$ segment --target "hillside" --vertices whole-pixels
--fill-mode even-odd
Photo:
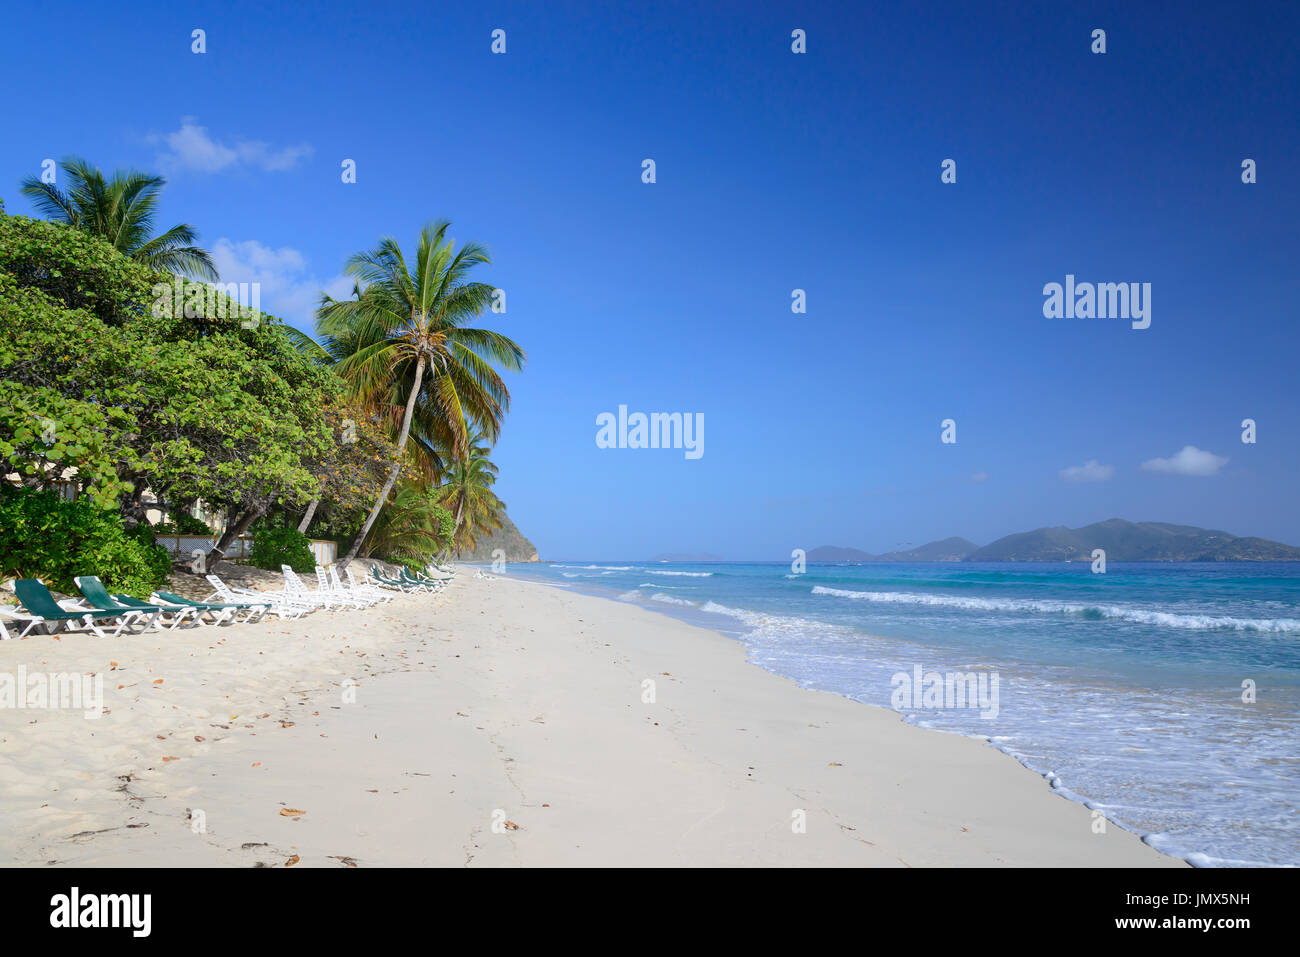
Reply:
[[[979,548],[976,544],[960,537],[952,537],[929,543],[910,550],[889,552],[875,557],[873,561],[888,562],[948,562],[961,561]]]
[[[834,562],[857,561],[871,561],[875,557],[870,554],[857,549],[835,546],[821,546],[807,551],[806,560],[810,562]]]
[[[910,549],[875,555],[856,549],[837,546],[822,546],[808,551],[808,562],[941,562],[945,561],[1016,562],[1090,561],[1093,549],[1104,548],[1108,562],[1300,561],[1300,548],[1256,537],[1239,537],[1223,531],[1157,522],[1134,523],[1117,518],[1074,529],[1063,526],[1047,527],[1006,536],[982,547],[957,536]]]
[[[494,559],[493,550],[503,549],[506,562],[535,562],[539,560],[538,552],[535,546],[521,533],[508,516],[502,513],[503,527],[489,535],[481,535],[473,551],[468,554],[456,554],[456,558],[462,561],[491,563]]]
[[[1300,561],[1300,548],[1253,537],[1238,537],[1224,531],[1154,522],[1133,523],[1120,519],[1112,519],[1075,529],[1057,526],[1006,536],[969,554],[965,560],[994,562],[1090,560],[1093,549],[1105,549],[1107,561],[1116,562],[1166,561],[1171,562],[1238,561]]]
[[[974,543],[959,537],[952,537],[929,543],[910,550],[896,551],[875,555],[857,549],[835,546],[821,546],[808,552],[807,560],[813,562],[937,562],[960,561],[979,547]]]

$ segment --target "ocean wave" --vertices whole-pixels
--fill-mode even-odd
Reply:
[[[679,598],[660,592],[651,596],[652,600],[670,604],[695,607],[695,603],[684,599]]]
[[[601,570],[622,571],[631,570],[633,566],[610,566],[590,564],[586,565],[554,564],[550,567],[557,568],[568,568],[584,570]]]
[[[848,599],[888,604],[911,604],[985,611],[1032,612],[1052,614],[1067,614],[1169,627],[1203,630],[1214,629],[1287,633],[1300,631],[1300,619],[1283,618],[1271,619],[1247,619],[1214,615],[1182,614],[1115,605],[1094,605],[1035,599],[992,599],[899,592],[862,592],[814,585],[811,593]]]
[[[698,572],[680,571],[658,570],[646,569],[645,573],[654,575],[669,576],[702,577],[711,577],[716,573],[710,572]]]

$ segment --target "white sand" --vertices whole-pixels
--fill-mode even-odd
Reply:
[[[107,714],[95,721],[71,711],[0,710],[0,864],[272,866],[470,865],[1071,865],[1184,866],[1112,824],[1096,835],[1089,809],[1054,794],[1042,778],[978,740],[915,728],[890,711],[807,690],[747,663],[735,640],[636,607],[503,577],[476,580],[465,570],[441,596],[409,596],[371,611],[315,614],[303,620],[104,638],[77,636],[0,641],[0,671],[103,672]],[[642,681],[655,680],[656,704],[642,703]],[[355,704],[343,701],[348,678],[358,681]],[[806,814],[806,834],[791,830],[799,810]]]

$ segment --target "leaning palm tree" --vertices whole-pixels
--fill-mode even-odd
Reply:
[[[492,363],[514,372],[522,368],[526,356],[516,342],[497,332],[468,325],[490,305],[494,288],[468,279],[473,266],[491,263],[486,248],[475,242],[466,243],[457,250],[446,234],[450,224],[444,220],[425,227],[420,237],[412,270],[396,240],[384,237],[376,248],[351,256],[345,268],[355,281],[353,298],[342,301],[325,296],[317,313],[317,334],[325,353],[336,359],[332,365],[362,403],[389,419],[398,442],[392,468],[365,523],[352,544],[344,563],[354,560],[397,479],[414,422],[419,423],[420,441],[430,450],[441,447],[454,455],[467,455],[472,424],[495,440],[509,402],[509,392]]]
[[[455,524],[453,543],[458,552],[471,551],[477,543],[480,531],[500,529],[503,525],[502,516],[506,506],[492,490],[498,471],[497,466],[487,458],[487,448],[478,435],[472,435],[467,453],[454,459],[450,465],[447,481],[434,490],[435,500],[452,514]]]
[[[210,254],[194,245],[198,237],[197,231],[187,223],[175,226],[156,236],[152,235],[155,217],[165,179],[132,170],[114,172],[110,178],[81,158],[71,158],[59,164],[70,186],[65,190],[31,176],[22,181],[21,190],[42,214],[105,239],[124,255],[154,269],[215,281],[218,274]]]

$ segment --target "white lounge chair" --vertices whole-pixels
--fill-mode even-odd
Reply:
[[[322,591],[321,589],[311,590],[306,585],[291,567],[287,565],[282,565],[282,572],[285,583],[285,592],[296,600],[329,610],[349,604],[339,596],[331,594],[328,589]]]
[[[366,598],[375,603],[391,601],[395,596],[378,587],[358,583],[350,566],[346,570],[348,581],[346,585],[340,580],[336,567],[331,565],[329,569],[330,576],[339,588],[348,587],[353,594]]]
[[[339,604],[346,604],[358,608],[368,608],[375,604],[375,600],[369,597],[357,594],[344,586],[335,574],[333,582],[323,566],[317,565],[315,571],[318,583],[318,592],[329,593]]]
[[[282,592],[262,592],[241,588],[233,588],[225,583],[217,575],[206,575],[206,579],[216,590],[203,601],[210,601],[214,598],[219,598],[224,602],[235,604],[240,603],[256,603],[269,604],[281,619],[295,619],[316,608]]]
[[[6,619],[15,630],[20,623],[25,623],[25,627],[18,633],[17,637],[21,638],[25,637],[38,625],[42,624],[47,620],[42,617],[7,606],[0,605],[0,640],[6,640],[14,637],[5,626]]]

